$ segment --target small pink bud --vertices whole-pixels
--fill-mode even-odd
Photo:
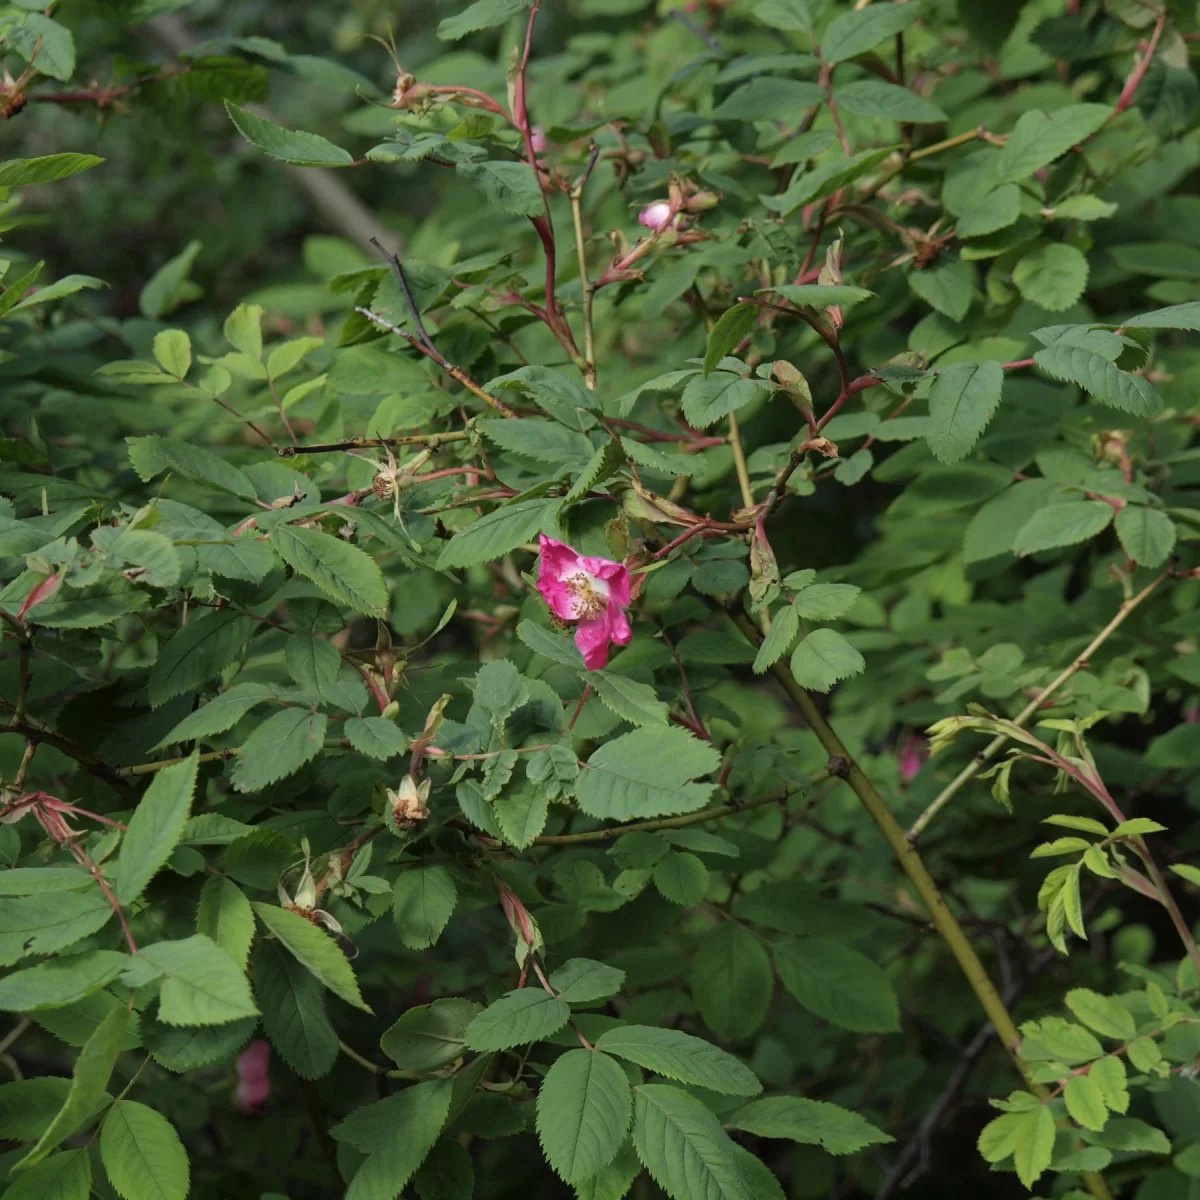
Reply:
[[[547,151],[550,145],[541,126],[534,125],[531,130],[531,141],[532,147],[535,152],[540,153]]]
[[[269,1073],[271,1050],[269,1042],[260,1039],[253,1042],[235,1060],[238,1079],[234,1094],[234,1104],[238,1111],[248,1115],[258,1114],[269,1099],[271,1092]]]
[[[639,223],[652,230],[657,231],[665,227],[672,217],[671,206],[668,201],[656,201],[647,206],[639,213],[638,218]]]
[[[919,773],[924,763],[929,758],[929,749],[927,741],[923,738],[915,735],[907,738],[900,748],[899,753],[899,763],[901,782],[908,783]]]

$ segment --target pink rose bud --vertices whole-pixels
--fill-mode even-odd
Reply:
[[[631,601],[631,578],[624,564],[606,559],[580,555],[563,542],[540,535],[541,558],[537,589],[556,616],[563,620],[576,622],[575,643],[582,655],[588,670],[602,669],[607,663],[610,644],[625,645],[631,641],[632,633],[625,611]]]
[[[269,1071],[271,1048],[267,1041],[259,1039],[251,1043],[237,1058],[236,1065],[238,1080],[234,1094],[234,1106],[243,1114],[252,1115],[261,1112],[271,1094]]]
[[[638,218],[639,223],[652,230],[657,231],[665,227],[672,217],[671,206],[668,201],[656,201],[647,206],[639,213]]]
[[[534,125],[531,130],[531,143],[535,152],[540,153],[544,152],[549,149],[549,143],[541,126]]]
[[[907,738],[900,748],[899,752],[900,778],[905,783],[910,782],[920,771],[924,763],[929,758],[929,747],[925,739],[915,735]]]

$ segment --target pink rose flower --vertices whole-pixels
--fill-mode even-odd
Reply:
[[[908,784],[919,773],[924,763],[929,758],[929,749],[927,741],[921,737],[912,734],[901,746],[899,752],[899,765],[901,781]]]
[[[248,1115],[259,1113],[270,1097],[271,1089],[269,1070],[271,1047],[267,1041],[259,1039],[251,1043],[237,1058],[236,1065],[238,1080],[234,1095],[234,1104],[238,1111]]]
[[[657,231],[665,227],[672,217],[671,206],[668,201],[656,201],[644,208],[638,215],[638,221],[644,226],[652,230]]]
[[[538,581],[538,590],[556,616],[567,621],[576,621],[575,644],[583,656],[587,670],[601,669],[607,664],[609,644],[626,645],[631,641],[632,633],[625,611],[631,601],[631,578],[624,564],[598,557],[581,556],[563,542],[540,535],[541,558]]]

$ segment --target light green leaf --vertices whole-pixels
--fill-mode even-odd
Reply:
[[[628,1131],[632,1106],[632,1095],[628,1078],[616,1060],[601,1052],[579,1049],[560,1054],[540,1085],[537,1103],[537,1131],[546,1159],[554,1170],[568,1183],[577,1184],[590,1179],[613,1160]]]
[[[425,949],[435,944],[453,913],[457,900],[457,889],[452,875],[443,865],[407,867],[397,876],[393,894],[393,914],[402,942],[411,949],[418,950]]]
[[[131,1009],[122,1006],[113,1010],[103,1019],[80,1052],[75,1063],[69,1092],[61,1108],[37,1142],[16,1165],[15,1170],[22,1171],[35,1166],[67,1138],[73,1134],[92,1116],[103,1099],[113,1068],[121,1050],[126,1029],[131,1019]]]
[[[1018,220],[1020,213],[1020,193],[1015,184],[1006,184],[989,192],[959,218],[956,225],[958,237],[965,239],[981,237],[1012,225]]]
[[[258,1014],[245,974],[230,955],[206,936],[198,934],[182,940],[160,942],[141,949],[137,957],[157,975],[165,976],[160,993],[159,1019],[169,1025],[219,1025]]]
[[[668,706],[658,698],[655,689],[649,685],[613,672],[601,670],[589,673],[588,679],[595,694],[613,713],[632,724],[640,726],[666,726],[668,718]]]
[[[854,605],[862,589],[854,585],[830,583],[815,583],[798,589],[795,597],[794,606],[799,616],[807,620],[832,620],[844,616]]]
[[[162,331],[155,336],[153,347],[154,357],[163,370],[181,380],[186,376],[190,368],[192,359],[190,339],[185,331],[172,329]]]
[[[1038,367],[1055,379],[1077,384],[1103,404],[1137,416],[1155,417],[1162,410],[1162,400],[1152,383],[1143,377],[1122,372],[1110,361],[1087,347],[1067,345],[1059,343],[1037,352],[1034,357]]]
[[[295,571],[309,579],[337,603],[349,607],[358,612],[375,615],[381,614],[387,605],[388,593],[380,568],[371,556],[342,539],[315,529],[294,525],[280,524],[271,531],[271,543],[281,556]]]
[[[732,1126],[760,1137],[791,1140],[803,1144],[819,1145],[829,1153],[837,1155],[854,1154],[869,1145],[893,1142],[893,1138],[879,1130],[857,1114],[833,1104],[790,1096],[782,1096],[756,1100],[736,1112],[730,1120]]]
[[[42,13],[33,12],[26,15],[21,24],[6,31],[5,48],[18,54],[40,73],[62,81],[70,80],[75,71],[76,51],[74,39],[70,29]]]
[[[933,308],[955,322],[961,322],[967,315],[974,295],[975,271],[973,264],[962,259],[944,256],[934,264],[919,270],[914,269],[907,277],[910,289]]]
[[[1104,996],[1085,988],[1076,988],[1067,992],[1065,999],[1067,1006],[1080,1021],[1096,1032],[1108,1037],[1126,1041],[1136,1036],[1136,1024],[1130,1011],[1113,998]]]
[[[835,159],[800,175],[782,195],[760,194],[760,201],[767,207],[787,217],[798,208],[830,195],[870,172],[892,153],[895,148],[890,146],[866,151],[841,159]],[[910,7],[897,5],[892,10],[899,12]],[[882,11],[877,6],[870,11]]]
[[[1099,1086],[1087,1075],[1076,1075],[1067,1081],[1064,1091],[1064,1100],[1069,1114],[1078,1125],[1089,1129],[1102,1130],[1107,1119],[1108,1114]]]
[[[505,842],[516,849],[527,849],[544,830],[549,810],[549,798],[545,788],[528,782],[507,789],[493,801],[492,810]]]
[[[639,1157],[653,1178],[672,1200],[754,1200],[738,1163],[735,1148],[714,1114],[699,1100],[681,1089],[664,1085],[643,1085],[634,1089],[633,1139]]]
[[[299,913],[263,902],[254,902],[253,909],[262,922],[302,965],[306,967],[325,987],[351,1005],[369,1013],[373,1011],[363,1000],[352,968],[343,951],[333,938]]]
[[[386,761],[407,751],[408,739],[394,722],[382,717],[356,718],[346,720],[344,727],[345,735],[359,752],[381,761]]]
[[[131,1100],[118,1100],[108,1112],[101,1130],[100,1146],[101,1158],[110,1182],[123,1200],[186,1200],[190,1184],[188,1155],[173,1126],[156,1110]]]
[[[181,252],[170,259],[152,275],[139,294],[139,307],[142,315],[151,320],[158,320],[172,312],[181,305],[198,297],[202,291],[189,278],[191,269],[202,247],[202,242],[193,239]],[[200,454],[206,452],[196,448]]]
[[[30,1012],[58,1008],[77,1002],[108,984],[130,964],[128,956],[114,951],[92,950],[77,955],[55,958],[33,967],[15,972],[0,980],[0,1011]]]
[[[231,774],[232,785],[238,792],[255,792],[296,772],[322,751],[328,719],[325,713],[316,713],[297,707],[279,710],[256,727],[243,744]]]
[[[17,1176],[16,1180],[4,1191],[4,1200],[87,1200],[91,1193],[92,1172],[87,1149],[74,1149],[55,1154]]]
[[[754,1096],[762,1090],[761,1084],[753,1072],[734,1056],[702,1039],[677,1030],[638,1025],[629,1025],[608,1030],[595,1043],[596,1049],[625,1059],[664,1077],[729,1095]]]
[[[683,412],[689,423],[698,428],[708,428],[719,420],[767,394],[769,386],[760,380],[722,372],[706,378],[699,376],[692,378],[685,387],[682,398]]]
[[[819,628],[808,633],[793,653],[790,665],[793,676],[802,687],[821,692],[828,692],[837,681],[859,674],[865,669],[865,659],[842,635],[831,629]]]
[[[544,202],[537,178],[528,163],[509,160],[461,161],[456,168],[458,175],[474,184],[487,200],[506,213],[521,216],[538,216],[543,210]]]
[[[349,152],[324,138],[307,132],[287,130],[227,100],[224,105],[234,125],[245,139],[268,156],[292,165],[320,167],[337,167],[353,165],[354,159]]]
[[[811,34],[814,27],[813,17],[808,4],[808,0],[760,0],[754,11],[754,16],[763,23],[777,29],[802,32]]]
[[[1041,1105],[1022,1114],[1013,1154],[1015,1167],[1019,1178],[1026,1188],[1031,1188],[1049,1166],[1052,1157],[1055,1134],[1054,1120],[1048,1105]]]
[[[756,674],[762,674],[789,651],[799,631],[799,616],[793,604],[785,604],[773,617],[771,625],[758,650],[752,667]]]
[[[252,499],[256,497],[256,490],[250,480],[243,472],[215,454],[199,446],[180,440],[152,435],[127,439],[130,461],[140,479],[146,482],[164,472],[178,473],[186,479],[207,484],[240,497]]]
[[[37,158],[13,159],[0,163],[0,187],[7,188],[45,183],[62,179],[99,165],[104,159],[89,154],[71,153],[61,153]]]
[[[1063,311],[1073,306],[1082,296],[1087,283],[1089,271],[1087,259],[1079,249],[1067,243],[1052,242],[1039,245],[1025,254],[1013,268],[1013,279],[1022,296],[1027,300],[1050,312]]]
[[[114,915],[111,903],[94,885],[86,894],[67,890],[0,900],[0,964],[9,965],[27,956],[57,953],[101,929]],[[59,874],[55,868],[41,868],[53,875]],[[67,886],[79,886],[72,876]],[[86,876],[87,883],[92,884],[91,876]],[[36,868],[24,868],[32,873]]]
[[[197,932],[208,937],[229,955],[241,968],[245,969],[254,935],[254,918],[250,903],[240,888],[230,880],[215,874],[206,881],[201,893],[197,916]]]
[[[148,884],[169,859],[182,838],[189,815],[198,771],[198,755],[194,752],[188,759],[156,772],[149,787],[139,801],[122,839],[117,861],[116,897],[122,905],[128,905],[138,898]]]
[[[811,1012],[837,1026],[856,1032],[890,1032],[899,1028],[899,1005],[890,980],[878,966],[864,955],[840,943],[818,938],[809,938],[779,943],[775,950],[776,967],[784,986],[798,1002]]]
[[[503,1050],[548,1038],[564,1026],[570,1018],[570,1007],[566,1002],[551,996],[538,986],[510,991],[476,1015],[466,1029],[465,1041],[468,1048],[479,1052]]]
[[[572,958],[549,975],[549,982],[561,999],[569,1003],[586,1003],[610,997],[619,992],[625,977],[625,971],[587,958]]]
[[[998,362],[957,362],[941,370],[935,379],[929,394],[930,427],[928,437],[929,447],[940,462],[949,464],[961,461],[969,454],[999,407],[1004,383],[1004,372]]]
[[[663,857],[655,866],[653,876],[654,884],[662,896],[673,903],[689,906],[701,903],[707,893],[709,884],[709,872],[701,860],[689,853],[672,851]]]
[[[238,683],[189,714],[151,749],[160,749],[169,745],[195,740],[207,739],[231,728],[252,708],[275,696],[275,689],[261,683]]]
[[[726,310],[717,321],[710,332],[703,364],[703,376],[709,376],[725,356],[731,354],[756,324],[760,310],[758,306],[750,303],[739,303]]]
[[[846,285],[806,284],[781,284],[768,289],[760,289],[756,294],[778,294],[797,306],[823,309],[835,306],[850,307],[870,298],[876,294],[864,288]]]
[[[717,771],[721,759],[715,748],[676,726],[641,728],[598,746],[580,772],[576,793],[580,808],[589,815],[618,821],[688,812],[702,808],[712,795],[713,785],[691,782],[698,777]]]
[[[1064,107],[1048,115],[1036,110],[1024,113],[1019,119],[999,157],[998,182],[1006,183],[1024,179],[1062,155],[1074,146],[1082,143],[1105,124],[1111,116],[1111,107],[1101,104],[1078,104]]]
[[[1113,510],[1111,506],[1100,501],[1086,500],[1051,505],[1035,512],[1017,533],[1012,548],[1019,557],[1042,551],[1076,544],[1089,540],[1105,530],[1113,520]]]

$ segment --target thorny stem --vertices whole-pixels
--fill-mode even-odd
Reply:
[[[1144,53],[1127,80],[1111,116],[1117,116],[1124,112],[1134,100],[1152,60],[1166,23],[1167,15],[1165,8],[1160,11],[1154,28]]]
[[[587,164],[579,179],[572,188],[569,195],[573,219],[581,294],[584,345],[582,366],[585,384],[591,391],[597,388],[597,370],[595,347],[593,314],[594,290],[589,281],[583,221],[582,202],[583,192],[599,155],[599,144],[593,143]]]
[[[342,442],[312,445],[301,445],[279,448],[277,452],[280,457],[291,458],[302,455],[394,446],[434,446],[448,442],[470,440],[471,432],[463,430],[440,433],[419,434],[390,438],[353,438]]]
[[[1112,619],[1096,636],[1052,682],[1038,692],[1011,722],[1023,727],[1066,682],[1087,665],[1094,654],[1124,622],[1160,585],[1168,577],[1165,572],[1153,580],[1142,590],[1123,602]],[[1002,734],[996,736],[984,749],[976,754],[968,765],[946,786],[917,819],[908,832],[909,839],[914,842],[931,822],[959,791],[977,775],[981,768],[995,756],[1009,739]]]
[[[830,770],[844,778],[878,827],[925,906],[939,935],[943,938],[1030,1090],[1044,1103],[1050,1093],[1044,1085],[1033,1080],[1019,1050],[1021,1036],[1001,996],[957,919],[952,914],[923,860],[881,796],[807,692],[782,662],[770,668],[830,757]],[[739,608],[731,612],[732,619],[754,645],[760,644],[762,639],[752,620]],[[1082,1178],[1096,1200],[1111,1200],[1111,1194],[1101,1174],[1088,1172]]]

